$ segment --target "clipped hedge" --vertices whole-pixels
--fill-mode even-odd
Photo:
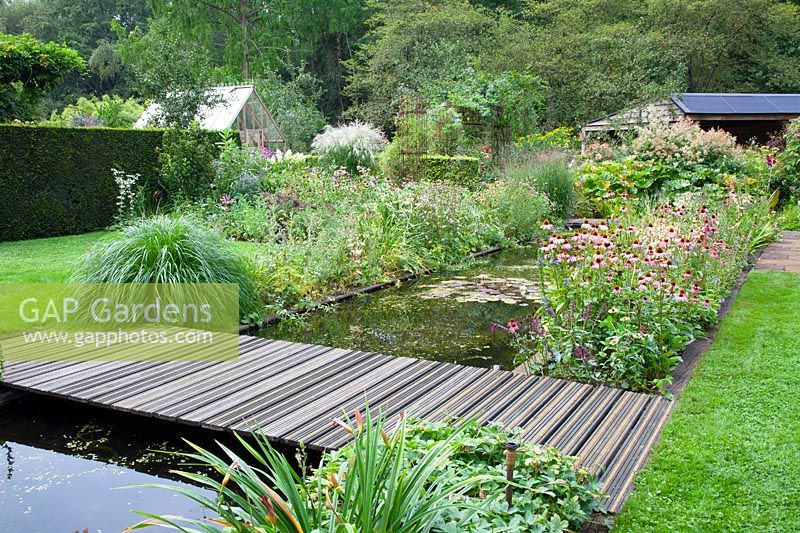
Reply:
[[[113,222],[117,192],[111,169],[116,168],[129,173],[141,174],[141,184],[151,191],[159,190],[159,161],[157,152],[162,143],[164,130],[147,130],[96,128],[69,128],[3,124],[0,128],[0,241],[16,240],[81,233],[105,228]]]
[[[426,179],[433,181],[437,181],[446,182],[471,188],[476,188],[485,179],[481,172],[481,161],[479,157],[463,156],[427,155],[423,157]]]

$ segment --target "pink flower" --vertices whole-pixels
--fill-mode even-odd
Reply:
[[[675,300],[679,302],[686,302],[688,301],[688,297],[684,290],[680,290],[675,296]]]
[[[513,334],[516,333],[519,329],[519,324],[514,318],[510,318],[508,322],[507,327],[508,331]]]

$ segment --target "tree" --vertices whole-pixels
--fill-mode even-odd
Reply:
[[[325,123],[325,119],[316,106],[321,90],[318,80],[308,73],[301,69],[291,72],[290,80],[284,80],[274,71],[261,69],[259,77],[254,80],[257,90],[288,142],[291,149],[297,151],[307,151],[314,136],[321,131]]]
[[[792,4],[767,0],[651,0],[648,4],[648,12],[641,24],[650,31],[659,31],[665,38],[665,43],[675,54],[686,73],[685,89],[694,92],[737,91],[796,92],[800,89],[800,8]]]
[[[422,3],[415,0],[398,0],[394,2],[376,2],[369,4],[375,13],[368,23],[370,28],[352,59],[346,62],[348,77],[345,93],[351,98],[353,105],[346,114],[369,121],[387,130],[392,128],[394,115],[402,98],[419,94],[426,97],[444,92],[461,78],[462,74],[473,65],[473,60],[480,55],[481,36],[493,26],[495,19],[485,9],[474,7],[466,0],[437,0]]]
[[[280,51],[282,63],[290,65],[288,70],[278,65],[278,70],[285,76],[302,67],[321,83],[324,88],[318,96],[319,106],[333,123],[344,112],[349,103],[343,91],[346,75],[344,62],[351,58],[356,44],[366,29],[364,23],[369,14],[366,0],[307,0],[300,2],[293,0],[272,0],[270,7],[273,16],[268,19],[271,42],[263,45],[272,46]]]
[[[41,40],[62,43],[74,49],[89,62],[89,69],[84,76],[70,76],[44,98],[41,104],[60,109],[67,102],[74,102],[77,97],[89,94],[99,95],[109,93],[128,95],[128,82],[131,74],[122,69],[119,61],[118,40],[120,35],[125,36],[137,27],[143,30],[151,13],[147,0],[26,0],[0,4],[0,32],[4,26],[7,33],[17,34],[28,33]]]
[[[17,35],[0,34],[0,120],[19,119],[33,119],[37,104],[42,95],[56,86],[69,74],[84,68],[84,62],[76,51],[53,42],[43,43],[29,34]]]
[[[212,104],[207,89],[213,77],[211,65],[204,49],[189,45],[172,19],[168,17],[161,17],[150,24],[148,31],[135,31],[121,46],[122,59],[135,75],[134,85],[142,96],[154,100],[160,104],[162,110],[160,122],[187,128],[195,118],[199,107]]]
[[[229,57],[230,52],[238,50],[242,80],[248,80],[251,76],[251,57],[254,40],[258,37],[259,31],[265,29],[269,14],[269,3],[265,0],[154,0],[156,11],[161,14],[170,13],[183,28],[194,32],[195,36],[205,36],[206,39],[211,38],[222,37],[224,50]]]

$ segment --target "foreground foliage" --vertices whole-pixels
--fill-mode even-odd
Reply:
[[[374,417],[368,408],[364,416],[356,411],[354,421],[336,422],[354,437],[352,442],[338,451],[324,455],[320,466],[307,476],[304,460],[299,474],[284,456],[272,449],[264,437],[257,434],[255,445],[239,439],[249,456],[247,460],[222,445],[224,458],[193,445],[195,451],[183,457],[208,468],[224,478],[179,471],[180,475],[220,494],[215,500],[186,490],[169,486],[161,487],[184,494],[220,517],[212,522],[232,530],[287,531],[348,531],[393,532],[518,531],[558,532],[577,529],[595,511],[600,510],[598,484],[590,475],[554,449],[525,445],[520,449],[514,486],[515,504],[509,509],[505,501],[505,471],[504,444],[510,435],[496,427],[481,427],[471,423],[429,423],[401,418],[393,431],[382,417]],[[201,531],[218,531],[217,527],[204,521],[146,515],[150,519],[130,529],[183,522],[196,526]]]
[[[636,479],[636,488],[617,519],[616,532],[712,531],[800,531],[800,520],[795,505],[800,485],[800,444],[796,422],[800,416],[797,392],[800,388],[800,343],[797,336],[800,320],[796,308],[800,293],[800,277],[796,274],[761,271],[752,271],[716,335],[711,349],[700,362],[675,408],[649,463]]]

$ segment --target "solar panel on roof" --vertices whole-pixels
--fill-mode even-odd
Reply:
[[[765,96],[770,102],[774,106],[778,109],[778,112],[785,113],[797,113],[800,108],[800,95],[792,94],[788,94],[784,95],[767,95]]]
[[[776,113],[779,110],[774,106],[762,95],[726,95],[721,97],[727,104],[731,106],[736,113],[749,114]]]
[[[800,115],[800,94],[764,94],[686,93],[673,96],[673,100],[686,114],[723,114],[727,115],[746,114],[795,114]]]

